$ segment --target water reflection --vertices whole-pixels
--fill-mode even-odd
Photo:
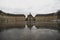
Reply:
[[[37,29],[34,25],[30,30],[29,28],[26,24],[24,28],[13,28],[5,30],[1,32],[0,33],[0,40],[59,40],[60,38],[59,39],[60,36],[60,32],[59,34],[58,30],[50,29],[45,28],[41,28]]]

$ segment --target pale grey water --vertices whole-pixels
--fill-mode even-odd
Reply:
[[[13,28],[5,30],[1,32],[0,33],[0,40],[60,40],[60,34],[58,30],[51,29],[41,28],[37,29],[34,25],[30,30],[26,25],[25,28],[20,29],[22,28]]]

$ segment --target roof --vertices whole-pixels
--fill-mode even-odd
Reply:
[[[7,13],[4,15],[11,16],[26,16],[23,14],[11,14]]]
[[[3,13],[2,9],[1,11],[0,9],[0,13]]]
[[[57,15],[60,15],[60,9],[57,13]]]
[[[60,13],[60,9],[59,11],[56,12],[59,13]]]
[[[28,17],[31,16],[32,18],[32,16],[31,12],[28,16]]]
[[[38,14],[35,16],[50,16],[55,15],[55,13],[52,13],[48,14]]]
[[[24,16],[25,18],[25,15],[23,14],[16,14],[4,13],[4,12],[0,10],[0,15],[12,16]]]

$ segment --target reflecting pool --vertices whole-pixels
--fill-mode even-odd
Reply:
[[[24,28],[16,28],[4,29],[4,30],[0,32],[0,40],[60,40],[60,33],[57,29],[45,28],[37,28],[36,26],[32,26],[31,28],[26,25],[25,26]]]

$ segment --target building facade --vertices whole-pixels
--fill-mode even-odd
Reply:
[[[28,22],[34,21],[34,18],[31,13],[27,16],[27,21],[30,21]]]
[[[35,21],[44,22],[50,22],[56,20],[56,18],[57,18],[55,13],[52,13],[48,14],[37,14],[35,17]]]
[[[58,28],[60,31],[60,9],[57,13],[56,11],[57,15],[57,18]]]
[[[56,11],[57,15],[57,19],[60,20],[60,9],[57,13]]]
[[[49,14],[37,14],[35,17],[35,23],[36,27],[57,27],[57,23],[56,19],[57,21],[57,17],[56,13],[51,13]]]
[[[14,26],[12,27],[18,26],[16,27],[21,26],[25,25],[25,15],[23,14],[13,14],[5,13],[1,11],[0,12],[0,26],[4,27],[4,26],[8,27],[6,26]]]
[[[25,22],[26,20],[26,24],[30,27],[33,26],[34,25],[38,27],[40,26],[43,27],[41,26],[46,27],[44,26],[48,27],[51,26],[49,27],[53,26],[53,27],[57,26],[57,22],[59,26],[60,25],[60,11],[56,12],[57,13],[44,14],[37,14],[34,18],[31,14],[31,12],[27,17],[27,19],[24,14],[14,14],[6,13],[0,10],[0,27],[10,27],[8,26],[13,27],[11,26],[16,27],[14,26],[19,27],[25,27]],[[57,21],[58,19],[59,21]],[[31,25],[32,26],[30,26],[30,25]]]

